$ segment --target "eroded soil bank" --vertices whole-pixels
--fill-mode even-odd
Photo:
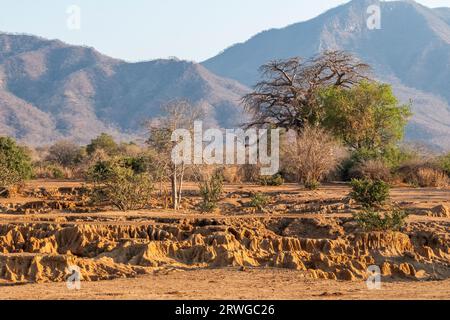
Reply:
[[[219,212],[209,215],[198,214],[194,209],[198,199],[194,190],[187,193],[183,212],[175,213],[162,209],[128,213],[109,211],[111,208],[93,208],[86,205],[81,186],[48,186],[42,187],[33,186],[24,196],[0,201],[3,211],[0,217],[0,297],[8,289],[15,298],[27,297],[26,288],[34,292],[48,287],[68,298],[72,293],[63,292],[70,267],[77,266],[81,272],[86,297],[96,292],[102,297],[114,288],[118,298],[133,298],[138,291],[147,298],[210,298],[202,286],[207,286],[205,278],[212,284],[230,279],[230,288],[222,290],[221,298],[233,298],[237,295],[248,298],[351,298],[354,289],[364,299],[368,266],[375,265],[380,267],[385,288],[404,288],[404,293],[428,289],[427,298],[440,297],[449,291],[450,267],[450,219],[447,212],[450,199],[450,190],[394,189],[392,198],[395,203],[411,213],[407,226],[401,232],[365,233],[359,230],[350,214],[359,208],[347,198],[348,190],[345,186],[327,186],[316,192],[308,192],[292,185],[276,189],[247,186],[245,190],[240,187],[228,186],[226,199],[221,203]],[[267,212],[253,212],[245,205],[251,193],[257,191],[267,193],[271,199]],[[145,285],[153,282],[161,286],[159,294],[151,290],[145,293]],[[181,290],[169,281],[178,281],[191,289]],[[188,281],[198,281],[198,285],[190,287]],[[377,293],[370,293],[366,298],[376,298]]]

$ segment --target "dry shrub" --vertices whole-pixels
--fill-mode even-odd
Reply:
[[[245,182],[258,183],[260,177],[261,171],[261,166],[258,162],[258,164],[246,164],[241,167],[241,173],[242,177]]]
[[[362,179],[381,180],[387,182],[392,181],[392,175],[390,169],[383,161],[379,160],[368,160],[361,162],[351,169],[349,173],[350,178],[355,179]]]
[[[235,165],[231,165],[229,166],[225,166],[220,170],[223,178],[224,182],[237,184],[235,183],[241,183],[243,180],[244,176],[242,168],[240,168],[240,166]]]
[[[450,182],[447,174],[434,163],[417,161],[415,162],[410,162],[403,165],[397,171],[403,182],[407,183],[414,186],[423,187],[430,187],[443,188],[448,186]]]
[[[286,141],[284,148],[283,171],[296,176],[298,182],[304,183],[306,187],[316,188],[321,181],[331,172],[337,167],[340,159],[338,155],[340,147],[333,136],[323,129],[318,127],[313,127],[307,126],[298,135],[295,142]]]
[[[67,168],[62,166],[56,165],[35,165],[34,170],[34,174],[35,178],[42,179],[72,179],[77,178],[76,175],[76,170],[71,168]]]
[[[443,188],[448,186],[449,184],[449,179],[447,175],[442,171],[438,169],[426,168],[420,168],[417,173],[417,182],[419,186],[424,187],[432,187]]]

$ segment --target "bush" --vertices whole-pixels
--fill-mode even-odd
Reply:
[[[319,189],[319,188],[321,184],[321,183],[315,180],[309,180],[311,181],[307,181],[304,183],[304,187],[309,190],[315,190]]]
[[[447,175],[436,163],[423,161],[417,161],[413,162],[409,162],[401,166],[397,171],[398,175],[399,175],[403,182],[407,183],[413,186],[422,187],[433,187],[440,188],[445,187],[449,185],[449,178]]]
[[[360,204],[366,208],[371,208],[382,205],[389,199],[390,186],[383,181],[379,180],[374,181],[369,179],[353,179],[351,183],[352,189],[353,190],[350,194],[350,197]]]
[[[341,175],[344,180],[350,180],[354,178],[368,178],[374,180],[379,179],[385,181],[391,181],[392,177],[392,171],[399,167],[400,165],[417,157],[417,154],[405,147],[387,146],[381,153],[376,151],[363,148],[353,151],[348,159],[344,161],[341,167]]]
[[[446,172],[446,173],[450,178],[450,153],[447,154],[439,158],[439,164],[442,170]]]
[[[64,167],[73,167],[80,163],[83,159],[83,149],[74,143],[69,141],[60,141],[49,147],[48,154],[45,160],[50,163],[54,165],[58,165]]]
[[[340,148],[334,137],[323,129],[316,127],[306,126],[298,136],[295,143],[287,141],[287,145],[284,146],[284,153],[283,168],[286,173],[295,175],[298,181],[302,183],[308,188],[317,188],[320,182],[338,166],[339,160],[337,155]]]
[[[54,179],[60,179],[71,178],[66,174],[67,172],[62,167],[55,165],[46,165],[48,166],[35,168],[35,176],[39,178]]]
[[[112,156],[117,154],[119,149],[119,147],[113,138],[113,137],[105,133],[102,133],[101,135],[91,141],[91,142],[86,148],[87,153],[90,155],[94,154],[96,151],[101,150],[105,151],[109,156]]]
[[[25,149],[17,145],[13,139],[6,137],[0,137],[0,195],[6,192],[8,188],[20,183],[32,177],[32,166],[30,156],[26,153]]]
[[[273,176],[261,176],[259,179],[259,184],[263,186],[279,186],[283,185],[285,181],[284,181],[283,177],[279,174],[277,174]]]
[[[219,201],[223,192],[223,177],[219,174],[216,173],[209,178],[199,183],[200,194],[202,198],[202,202],[200,208],[202,212],[210,212],[216,209]]]
[[[150,205],[151,195],[153,191],[153,183],[149,175],[143,173],[137,174],[130,168],[126,167],[119,161],[114,161],[110,162],[101,162],[96,164],[89,172],[89,178],[94,184],[92,195],[94,202],[109,202],[120,210],[124,211],[144,209]]]
[[[364,160],[357,164],[351,169],[350,168],[349,174],[350,178],[355,179],[360,179],[381,180],[387,182],[391,181],[392,179],[391,171],[384,161],[380,160]]]
[[[362,212],[357,213],[353,215],[357,223],[363,230],[367,232],[380,231],[398,231],[404,226],[406,218],[409,216],[405,211],[395,210],[381,214],[371,209],[367,209]]]
[[[261,193],[257,193],[255,194],[254,194],[249,204],[249,206],[255,208],[260,211],[263,211],[267,205],[269,200],[267,196]]]

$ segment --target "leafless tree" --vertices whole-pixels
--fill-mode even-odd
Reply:
[[[272,126],[299,131],[308,123],[315,125],[319,123],[323,113],[318,102],[317,96],[318,90],[330,86],[349,88],[363,80],[368,78],[369,66],[361,62],[350,54],[342,51],[327,51],[308,60],[304,60],[300,58],[293,58],[285,60],[278,60],[269,62],[261,67],[261,72],[263,80],[256,85],[254,91],[244,96],[243,101],[246,110],[252,114],[253,119],[248,123],[247,127],[257,127]]]
[[[178,210],[182,197],[182,191],[186,164],[176,165],[171,158],[171,153],[175,143],[171,141],[171,135],[174,130],[181,129],[193,130],[193,121],[202,119],[203,115],[203,110],[199,107],[193,106],[186,100],[174,100],[163,106],[164,116],[152,119],[149,123],[149,130],[150,136],[147,142],[150,147],[157,153],[157,157],[155,157],[156,163],[159,173],[159,179],[161,184],[167,176],[170,180],[171,185],[172,203],[173,209]]]

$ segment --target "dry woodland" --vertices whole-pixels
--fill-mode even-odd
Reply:
[[[0,137],[0,298],[11,299],[111,299],[211,299],[415,299],[449,299],[450,292],[450,155],[403,142],[404,129],[412,113],[409,105],[399,103],[390,86],[370,79],[369,66],[344,52],[323,52],[310,59],[295,58],[271,62],[261,67],[261,81],[242,100],[250,119],[245,128],[281,129],[280,171],[272,176],[260,176],[261,165],[207,165],[175,164],[171,158],[171,133],[177,129],[192,131],[193,121],[203,118],[203,111],[185,100],[175,100],[164,106],[165,115],[148,120],[146,143],[120,142],[104,132],[84,146],[67,139],[41,147],[23,145],[9,137]],[[380,290],[369,290],[366,284],[371,266],[379,267],[382,284]],[[68,289],[75,267],[80,271],[81,285],[78,291]]]

